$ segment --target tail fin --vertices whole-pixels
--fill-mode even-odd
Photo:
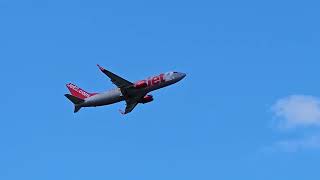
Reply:
[[[66,85],[72,95],[83,100],[96,94],[98,93],[89,93],[82,89],[71,83],[70,83]]]
[[[80,104],[84,102],[84,100],[77,97],[73,96],[69,94],[65,94],[65,98],[66,97],[75,105],[74,112],[74,113],[78,112],[81,108],[81,105]]]

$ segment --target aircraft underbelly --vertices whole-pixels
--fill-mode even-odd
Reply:
[[[95,96],[91,97],[88,99],[86,99],[86,103],[85,101],[84,106],[92,107],[93,106],[100,106],[107,105],[119,102],[124,100],[124,98],[122,94],[119,90],[113,90],[108,92],[100,94],[99,94]]]

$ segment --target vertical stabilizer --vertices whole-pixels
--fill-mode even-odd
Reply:
[[[83,100],[97,94],[98,93],[89,93],[75,85],[71,83],[70,83],[66,85],[72,95]]]

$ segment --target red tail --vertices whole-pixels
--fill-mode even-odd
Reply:
[[[66,85],[72,95],[79,98],[83,100],[87,98],[97,94],[98,93],[89,93],[82,89],[71,83],[70,83]]]

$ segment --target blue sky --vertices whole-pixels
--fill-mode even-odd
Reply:
[[[230,1],[107,1],[97,0],[87,1],[73,0],[69,1],[55,0],[0,0],[0,70],[2,100],[0,106],[0,179],[10,180],[31,179],[37,180],[76,179],[141,179],[211,179],[284,180],[319,179],[320,145],[319,125],[320,121],[319,50],[320,44],[319,3],[315,1]],[[97,63],[132,81],[170,70],[185,72],[189,75],[177,85],[153,93],[155,101],[149,104],[139,106],[128,116],[119,115],[118,109],[124,109],[124,103],[99,108],[83,109],[77,114],[73,114],[72,104],[63,96],[67,91],[65,84],[71,81],[89,92],[100,91],[115,87],[96,67]]]

